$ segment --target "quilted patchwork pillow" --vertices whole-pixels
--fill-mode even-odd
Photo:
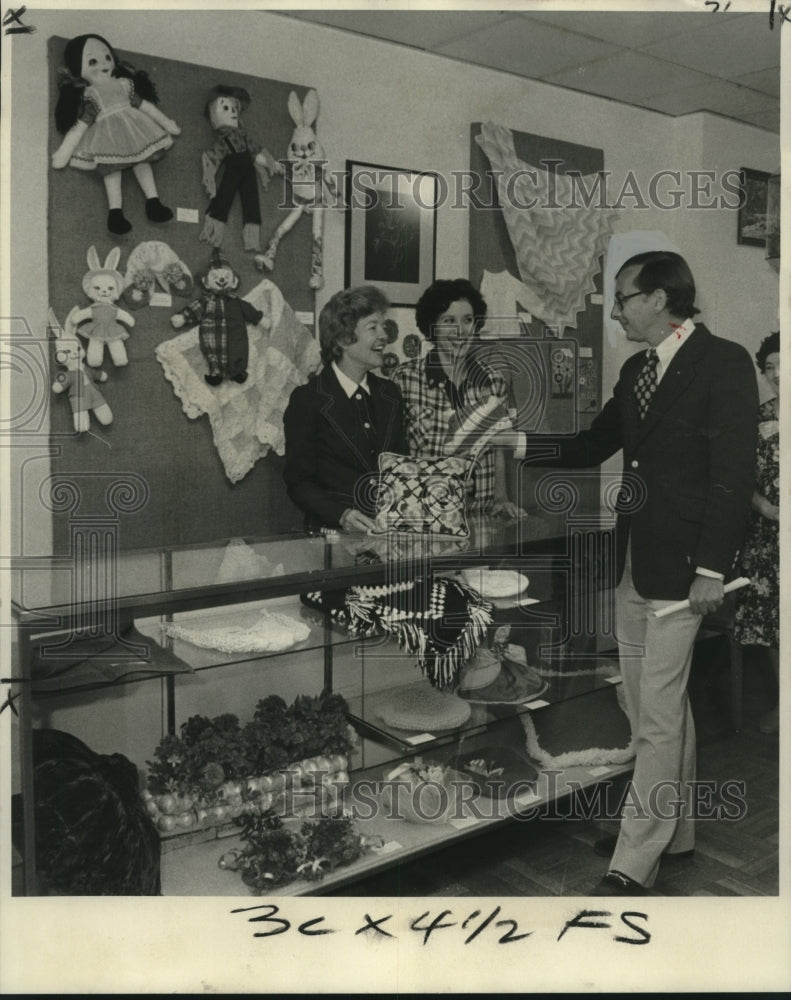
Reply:
[[[465,499],[468,481],[474,463],[472,459],[453,456],[433,459],[427,458],[416,458],[385,452],[379,455],[379,478],[376,507],[374,534],[393,532],[429,533],[467,538],[469,531],[465,516]]]

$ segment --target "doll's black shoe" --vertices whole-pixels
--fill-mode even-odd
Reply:
[[[145,209],[147,218],[151,221],[156,222],[166,222],[173,218],[173,212],[167,207],[160,202],[158,197],[147,199]]]
[[[107,223],[107,227],[110,232],[116,235],[122,235],[127,233],[132,229],[132,225],[125,217],[121,209],[111,209],[108,214]]]
[[[213,387],[220,385],[224,378],[220,375],[213,375],[205,374],[204,377],[207,384]]]
[[[237,374],[231,377],[232,381],[239,384],[243,384],[248,379],[248,374],[246,371]]]

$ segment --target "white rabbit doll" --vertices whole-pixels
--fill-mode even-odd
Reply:
[[[130,314],[116,305],[125,285],[125,280],[117,268],[120,257],[120,248],[116,247],[109,254],[102,266],[95,247],[91,246],[87,254],[88,271],[83,279],[82,289],[93,304],[75,312],[74,321],[78,333],[88,340],[87,363],[92,367],[98,367],[102,365],[105,343],[115,365],[120,367],[129,364],[124,342],[130,335],[124,326],[133,327],[135,322]]]
[[[75,333],[75,315],[77,311],[76,306],[69,314],[66,320],[65,329],[60,326],[51,309],[49,313],[49,330],[56,338],[55,359],[67,369],[58,374],[53,382],[52,391],[57,394],[61,394],[67,390],[73,414],[73,425],[76,432],[81,433],[89,430],[91,409],[101,424],[108,425],[113,421],[113,412],[94,383],[107,381],[106,372],[93,373],[90,377],[83,367],[84,351]]]
[[[290,231],[306,211],[312,215],[312,247],[310,287],[319,290],[323,285],[323,237],[324,187],[335,197],[337,191],[325,157],[323,148],[316,136],[313,125],[318,115],[319,107],[318,95],[315,90],[309,90],[301,105],[295,91],[289,94],[288,109],[295,127],[289,146],[287,163],[289,167],[286,176],[292,191],[292,210],[280,225],[271,239],[264,254],[255,255],[255,263],[259,270],[273,270],[278,246],[282,237]]]

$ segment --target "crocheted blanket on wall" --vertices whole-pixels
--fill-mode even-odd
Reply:
[[[617,215],[615,210],[598,206],[594,197],[591,205],[586,205],[581,182],[587,191],[595,190],[595,176],[583,177],[576,191],[569,176],[538,168],[518,159],[511,130],[493,122],[485,122],[475,140],[487,156],[497,178],[498,196],[522,281],[536,295],[541,306],[534,311],[543,319],[563,329],[576,323],[576,314],[584,308],[586,296],[595,290],[595,278]]]
[[[157,346],[155,354],[187,417],[193,420],[205,414],[209,417],[214,441],[229,481],[240,481],[259,459],[272,450],[280,456],[286,451],[282,417],[292,391],[320,367],[320,353],[317,341],[310,331],[298,320],[276,285],[266,278],[243,298],[265,314],[260,324],[248,327],[249,352],[248,379],[242,386],[229,380],[214,388],[205,383],[206,363],[200,350],[197,326]]]
[[[402,651],[416,655],[419,666],[433,687],[442,689],[454,683],[461,665],[474,654],[492,620],[492,606],[475,591],[454,579],[438,577],[430,581],[423,580],[372,587],[353,587],[346,591],[312,592],[301,596],[304,604],[328,613],[335,623],[348,629],[351,634],[363,637],[384,633],[394,634]]]

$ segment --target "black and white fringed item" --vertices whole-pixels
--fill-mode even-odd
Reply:
[[[458,580],[439,577],[433,580],[372,587],[354,587],[347,591],[341,603],[338,593],[310,593],[303,598],[304,602],[328,613],[337,624],[346,625],[352,634],[364,637],[384,631],[395,636],[402,650],[417,656],[417,663],[433,687],[443,689],[454,683],[462,664],[474,654],[492,621],[492,605]]]
[[[418,664],[434,688],[443,689],[454,682],[463,663],[474,654],[492,620],[492,605],[481,598],[478,593],[454,579],[439,577],[430,582],[417,580],[409,590],[393,586],[389,594],[370,594],[363,588],[351,588],[346,598],[351,618],[351,628],[362,637],[381,629],[396,636],[401,649],[417,656]]]

